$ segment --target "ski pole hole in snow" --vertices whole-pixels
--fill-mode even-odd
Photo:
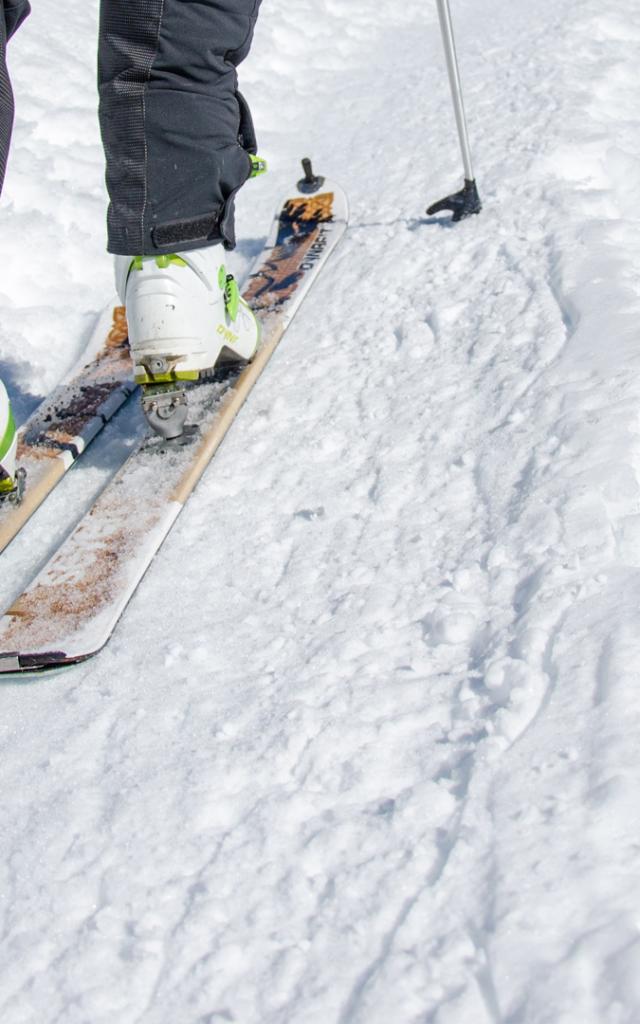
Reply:
[[[294,513],[294,518],[301,519],[307,521],[313,521],[325,517],[325,508],[321,506],[314,509],[303,509]]]

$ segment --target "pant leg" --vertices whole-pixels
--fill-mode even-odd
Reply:
[[[101,0],[99,59],[100,123],[106,159],[110,204],[108,216],[108,249],[117,254],[149,254],[191,249],[221,241],[230,249],[234,246],[233,196],[250,175],[249,152],[255,152],[255,139],[246,105],[237,91],[237,66],[248,53],[261,0]]]
[[[6,45],[9,38],[28,14],[30,9],[28,0],[0,0],[0,192],[4,181],[13,124],[14,108],[13,94],[6,64]]]

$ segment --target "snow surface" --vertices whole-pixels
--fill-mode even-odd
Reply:
[[[235,271],[243,272],[265,235],[273,205],[307,152],[350,192],[353,227],[262,379],[100,657],[44,683],[1,687],[0,1018],[4,1024],[219,1024],[635,1024],[640,1018],[640,414],[640,353],[638,344],[640,11],[636,0],[453,0],[472,142],[486,210],[455,229],[424,218],[423,208],[459,183],[459,160],[434,6],[413,0],[267,0],[243,79],[273,171],[241,193]],[[67,5],[41,0],[10,49],[19,109],[12,162],[1,212],[0,365],[22,418],[77,357],[111,285],[109,260],[103,252],[102,159],[95,117],[94,58],[97,0]],[[8,604],[125,455],[134,411],[119,417],[3,557],[0,596]]]

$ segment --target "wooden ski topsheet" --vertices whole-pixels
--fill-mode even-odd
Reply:
[[[262,323],[262,342],[251,364],[222,371],[216,380],[193,388],[189,394],[190,419],[200,425],[179,447],[154,436],[146,438],[112,479],[94,505],[28,589],[16,601],[0,621],[0,673],[31,671],[80,661],[96,653],[106,643],[131,596],[271,356],[325,261],[346,230],[348,214],[347,198],[339,187],[325,181],[317,195],[294,192],[279,209],[270,235],[252,271],[244,294]]]
[[[0,501],[0,552],[6,547],[83,451],[135,390],[127,340],[127,327],[124,308],[112,302],[104,311],[80,362],[64,381],[42,403],[18,431],[17,465],[26,472],[24,498],[17,505],[8,500]]]

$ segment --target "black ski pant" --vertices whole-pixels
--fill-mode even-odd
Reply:
[[[13,122],[14,106],[13,95],[6,63],[6,48],[8,39],[28,14],[30,9],[28,0],[0,0],[0,191],[4,182]]]
[[[163,253],[196,248],[220,241],[230,248],[235,245],[233,197],[251,174],[250,153],[256,152],[256,141],[249,111],[237,87],[237,67],[249,50],[261,0],[101,0],[98,77],[100,124],[106,159],[107,186],[110,199],[108,218],[108,247],[111,252],[128,255]],[[11,93],[4,61],[6,38],[28,12],[27,0],[0,0],[6,22],[0,64],[0,134],[7,150],[12,117]]]

